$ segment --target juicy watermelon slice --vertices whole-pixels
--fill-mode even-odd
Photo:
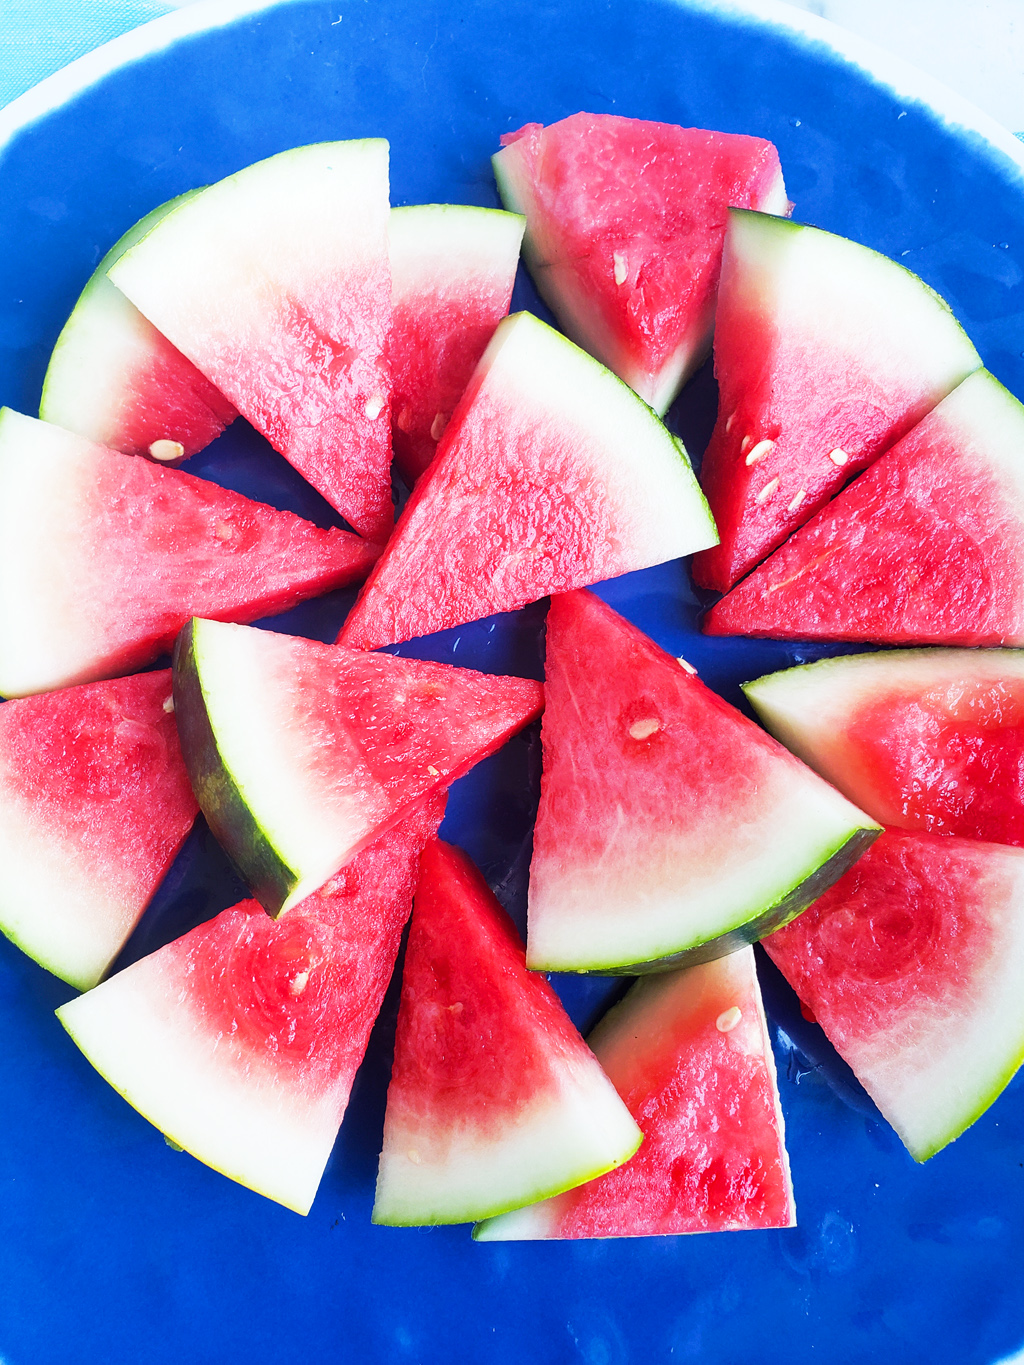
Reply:
[[[283,611],[303,600],[363,576],[379,550],[346,531],[322,529],[188,474],[106,449],[58,427],[4,409],[0,415],[0,693],[19,696],[122,673],[145,666],[170,648],[179,630],[194,612],[243,622]]]
[[[361,652],[249,628],[196,619],[182,633],[175,650],[175,703],[184,759],[201,807],[214,834],[255,895],[273,915],[289,910],[327,881],[381,831],[398,822],[411,805],[444,788],[538,715],[544,702],[541,684],[520,678],[494,677],[436,663]]]
[[[924,1161],[962,1133],[1000,1094],[1024,1059],[1024,850],[952,837],[887,831],[851,871],[797,921],[765,941],[766,948],[917,1161]]]
[[[87,284],[58,339],[45,376],[39,417],[123,453],[146,455],[165,464],[177,464],[207,446],[237,415],[236,409],[112,284],[106,274],[118,259],[174,208],[194,195],[195,191],[159,206],[123,235],[104,257]]]
[[[606,1015],[588,1041],[646,1138],[636,1156],[619,1169],[556,1197],[481,1224],[473,1235],[483,1241],[553,1238],[595,1238],[792,1227],[796,1219],[774,1063],[751,947],[723,959],[637,982],[627,996]]]
[[[389,251],[392,281],[393,320],[388,346],[392,377],[392,442],[397,467],[410,488],[433,459],[438,441],[499,321],[508,313],[525,222],[520,216],[477,207],[457,205],[420,205],[391,210]]]
[[[1024,652],[936,649],[890,651],[835,658],[769,675],[744,685],[744,692],[766,726],[782,743],[884,825],[1024,846]]]
[[[387,253],[388,203],[388,145],[380,139],[303,146],[247,167],[178,206],[114,264],[109,278],[359,532],[372,540],[385,540],[391,528],[389,381],[384,351],[391,318],[390,278]]]
[[[179,1146],[222,1173],[304,1215],[309,1210],[346,1109],[351,1088],[390,977],[417,878],[419,853],[443,816],[443,795],[412,812],[401,828],[388,831],[358,855],[343,873],[281,921],[274,922],[254,900],[240,903],[58,1010],[59,1019],[94,1066],[129,1102]]]
[[[909,271],[866,247],[817,229],[750,212],[732,211],[726,239],[715,326],[715,370],[719,385],[718,420],[702,465],[702,481],[719,529],[721,544],[694,559],[694,578],[701,586],[725,591],[813,515],[854,474],[869,466],[982,362],[945,302]]]
[[[368,650],[525,605],[540,598],[681,556],[714,541],[714,527],[683,449],[645,405],[608,371],[531,314],[520,313],[500,323],[443,437],[433,464],[414,490],[400,524],[338,637],[341,643]]]
[[[776,148],[763,139],[608,115],[578,113],[548,127],[533,123],[501,138],[503,150],[492,159],[503,203],[528,218],[524,256],[538,289],[570,336],[616,373],[661,414],[710,349],[728,205],[786,214],[790,210]]]
[[[593,1178],[631,1157],[642,1135],[546,981],[526,969],[521,939],[474,866],[462,851],[435,841],[424,851],[405,963],[392,1078],[389,1088],[373,1222],[396,1225],[456,1223],[487,1217]]]
[[[553,599],[548,618],[546,708],[542,730],[543,772],[529,887],[528,964],[538,970],[617,972],[660,970],[672,964],[707,961],[755,940],[797,914],[845,871],[879,832],[876,824],[701,682],[684,662],[672,658],[591,593],[576,593]]]
[[[709,612],[703,628],[711,634],[740,634],[793,639],[869,641],[897,644],[1024,645],[1024,468],[1020,457],[1024,434],[1024,407],[986,371],[973,374],[887,454]]]
[[[164,670],[10,702],[0,707],[0,859],[4,868],[0,907],[0,930],[41,965],[82,991],[96,984],[117,956],[167,872],[191,828],[198,810],[182,760],[173,714],[170,671]]]

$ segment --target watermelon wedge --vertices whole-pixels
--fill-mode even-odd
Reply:
[[[0,896],[0,930],[41,965],[82,991],[100,980],[122,948],[188,835],[198,810],[182,760],[173,715],[170,671],[164,670],[7,703],[0,708],[0,859],[4,871]]]
[[[1024,645],[1024,462],[1024,407],[985,370],[970,376],[898,444],[711,610],[703,625],[708,634],[738,634],[793,639],[869,641],[895,644]]]
[[[391,529],[389,380],[384,349],[392,317],[388,260],[388,145],[380,139],[298,147],[248,167],[181,203],[111,267],[110,280],[235,406],[362,535],[382,542]]]
[[[543,773],[530,876],[527,961],[542,971],[642,972],[710,960],[754,941],[796,915],[842,874],[880,832],[877,825],[742,715],[702,684],[687,664],[671,657],[592,594],[581,592],[553,598],[548,618],[546,708],[542,729]]]
[[[767,950],[918,1161],[924,1161],[962,1133],[1000,1095],[1024,1057],[1024,850],[952,837],[887,831],[854,867],[796,922],[764,941]]]
[[[238,413],[199,370],[162,336],[106,277],[117,260],[175,207],[194,195],[194,191],[154,209],[115,243],[89,280],[58,339],[45,376],[39,412],[40,418],[123,453],[146,455],[165,464],[176,464],[207,446]]]
[[[715,530],[681,444],[628,388],[594,360],[530,314],[520,313],[500,323],[443,437],[430,471],[417,485],[395,533],[339,635],[339,643],[369,650],[519,607],[543,597],[678,557],[714,542]]]
[[[933,649],[889,651],[828,659],[766,676],[744,685],[743,690],[766,727],[793,752],[884,825],[1024,846],[1024,651]]]
[[[392,1078],[389,1088],[373,1222],[396,1225],[453,1223],[477,1220],[581,1183],[629,1159],[642,1135],[546,981],[526,970],[521,939],[475,867],[462,851],[436,841],[424,851],[405,963]]]
[[[383,830],[401,821],[410,806],[445,788],[540,713],[544,693],[539,683],[519,678],[493,677],[441,664],[361,652],[250,628],[194,619],[182,633],[175,650],[175,704],[183,755],[199,803],[213,832],[252,891],[272,915],[289,910],[322,885]]]
[[[222,1173],[304,1215],[309,1211],[347,1105],[351,1088],[390,977],[417,878],[420,848],[435,832],[445,809],[443,795],[412,811],[401,829],[389,830],[357,856],[341,875],[277,923],[254,901],[241,902],[60,1009],[57,1016],[93,1065],[129,1102],[179,1146]]]
[[[790,210],[777,151],[764,139],[607,115],[579,113],[547,127],[533,123],[502,137],[502,149],[492,160],[503,203],[528,219],[524,257],[539,291],[570,336],[622,378],[659,413],[663,413],[710,348],[728,205],[785,214]]]
[[[852,475],[869,466],[982,362],[945,302],[909,271],[866,247],[822,231],[769,216],[734,209],[726,236],[715,326],[715,370],[719,385],[718,419],[702,465],[702,482],[718,525],[721,544],[694,559],[694,578],[700,586],[726,591],[826,503]]]
[[[726,958],[641,981],[602,1020],[587,1041],[643,1131],[645,1140],[636,1156],[616,1170],[564,1194],[482,1223],[473,1232],[478,1241],[554,1238],[596,1238],[792,1227],[796,1219],[774,1063],[751,947]]]
[[[392,285],[393,321],[388,343],[392,380],[392,443],[398,469],[410,487],[433,459],[437,443],[499,321],[508,313],[525,222],[520,216],[478,207],[434,204],[398,208],[391,211],[389,250]]]
[[[166,651],[194,611],[243,622],[272,614],[364,575],[379,550],[347,532],[319,527],[182,472],[109,450],[55,426],[3,409],[0,425],[0,694],[19,696],[140,669]]]

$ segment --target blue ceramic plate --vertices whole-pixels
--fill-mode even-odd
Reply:
[[[801,1224],[792,1231],[599,1243],[474,1245],[466,1228],[390,1231],[368,1223],[395,1005],[389,1000],[313,1212],[303,1220],[176,1153],[88,1067],[52,1015],[70,991],[1,941],[0,1356],[5,1365],[232,1365],[236,1362],[531,1362],[659,1362],[992,1365],[1024,1342],[1024,1085],[1018,1083],[954,1146],[918,1168],[764,962]],[[1024,397],[1024,159],[1012,139],[941,88],[785,6],[725,10],[648,0],[415,0],[299,0],[263,9],[217,2],[165,18],[78,63],[0,115],[0,401],[34,412],[49,351],[78,291],[112,240],[153,205],[286,147],[327,138],[385,135],[392,143],[394,201],[497,203],[488,161],[502,131],[588,109],[759,134],[777,143],[798,217],[869,244],[913,268],[951,302],[992,370]],[[468,848],[521,919],[538,764],[535,734],[517,740],[454,789],[445,833]],[[677,563],[604,585],[601,593],[734,701],[739,681],[822,651],[699,637],[686,565]],[[238,898],[241,891],[205,833],[196,833],[123,957],[130,961]],[[324,521],[330,511],[241,424],[192,463],[199,472]],[[420,643],[420,653],[492,670],[540,674],[542,610],[535,609]],[[672,419],[698,454],[713,420],[714,380],[705,370],[677,406]],[[349,601],[337,594],[273,624],[331,639]],[[614,984],[558,981],[578,1023],[589,1024]],[[519,302],[537,306],[525,281]]]

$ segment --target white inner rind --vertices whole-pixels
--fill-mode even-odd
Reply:
[[[176,982],[169,988],[158,953],[125,969],[107,982],[57,1010],[59,1019],[92,1064],[122,1096],[177,1144],[209,1166],[253,1190],[305,1215],[310,1208],[340,1125],[346,1098],[330,1091],[314,1101],[270,1068],[248,1068],[226,1041],[197,1022]]]
[[[520,215],[472,206],[431,204],[392,209],[389,224],[389,254],[392,276],[392,295],[395,306],[422,296],[426,287],[432,292],[450,293],[457,298],[464,297],[476,280],[489,284],[496,278],[514,278],[526,220]]]

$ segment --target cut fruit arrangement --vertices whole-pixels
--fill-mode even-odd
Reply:
[[[751,945],[760,940],[918,1161],[955,1139],[1002,1091],[1024,1056],[1024,652],[940,647],[1024,645],[1024,408],[990,376],[946,305],[920,279],[866,248],[792,221],[776,149],[761,139],[585,114],[505,136],[494,170],[508,212],[448,204],[389,209],[387,144],[377,139],[294,148],[157,208],[111,247],[60,334],[36,420],[5,410],[0,420],[5,555],[0,581],[0,691],[0,836],[8,872],[0,930],[83,993],[58,1011],[69,1034],[104,1077],[175,1144],[241,1183],[304,1214],[312,1205],[411,916],[373,1219],[383,1225],[477,1222],[477,1241],[633,1236],[793,1226],[795,1209],[774,1063]],[[693,553],[696,582],[726,593],[705,618],[708,633],[941,646],[830,659],[744,684],[761,729],[586,587]],[[543,772],[531,863],[526,945],[468,855],[437,838],[449,785],[542,713]],[[108,974],[200,811],[253,895],[125,969]],[[242,414],[356,530],[325,529],[176,469]],[[550,597],[545,684],[374,651]],[[662,414],[712,345],[721,402],[700,485]],[[584,1043],[543,974],[552,970],[641,977]],[[251,627],[250,622],[365,577],[334,645]],[[570,340],[526,311],[507,318],[519,248]],[[391,456],[412,494],[392,530]],[[173,670],[144,670],[173,648]]]

